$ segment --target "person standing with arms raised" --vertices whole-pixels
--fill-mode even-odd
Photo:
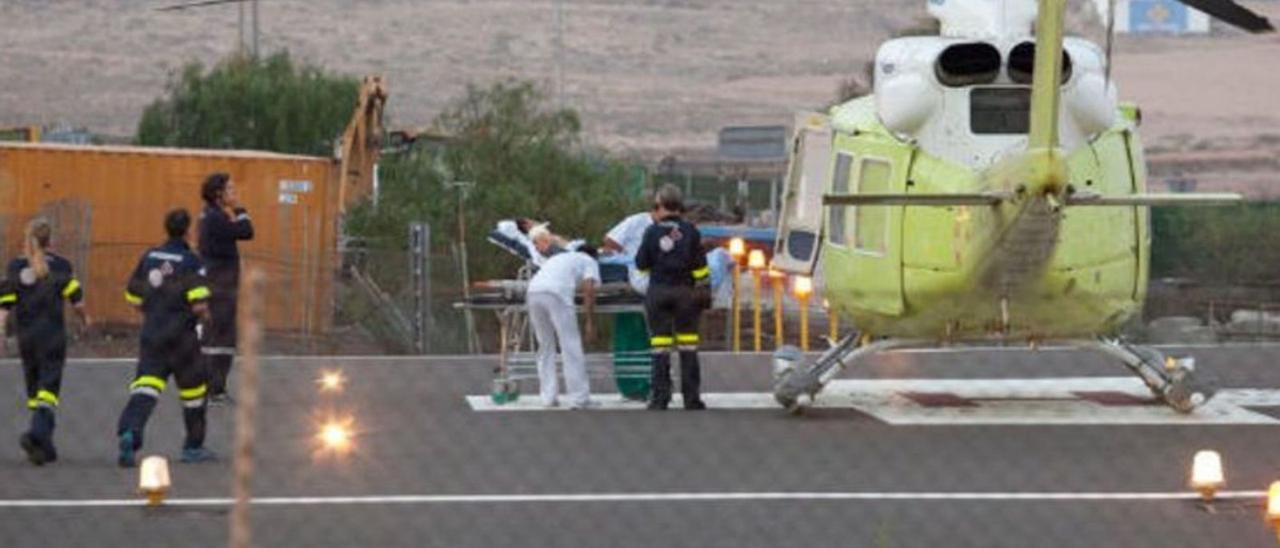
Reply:
[[[236,187],[227,173],[217,172],[206,177],[201,189],[201,196],[205,203],[199,222],[199,251],[212,292],[209,304],[211,320],[202,338],[202,353],[208,368],[210,403],[223,404],[231,401],[227,391],[228,380],[235,355],[237,337],[236,328],[237,304],[240,273],[240,259],[237,242],[253,240],[254,230],[247,211],[240,203]]]

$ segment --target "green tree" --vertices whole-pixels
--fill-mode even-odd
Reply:
[[[1187,277],[1203,283],[1221,285],[1274,282],[1280,279],[1280,245],[1270,236],[1280,232],[1280,203],[1250,203],[1237,207],[1203,208],[1152,208],[1152,277]]]
[[[512,275],[514,263],[503,251],[485,243],[485,237],[499,219],[521,216],[553,221],[553,231],[597,243],[610,226],[643,204],[635,176],[622,164],[584,148],[579,119],[574,111],[551,108],[544,93],[530,82],[505,80],[484,88],[474,86],[436,118],[433,131],[449,137],[442,146],[434,149],[420,147],[409,153],[385,158],[380,169],[380,197],[376,205],[371,201],[356,206],[347,216],[347,234],[365,239],[372,245],[403,245],[410,221],[429,221],[437,247],[456,240],[458,233],[458,188],[448,184],[459,181],[470,183],[464,207],[471,274],[476,278]]]
[[[359,83],[356,78],[328,73],[316,66],[296,63],[285,50],[260,60],[236,55],[208,69],[198,62],[189,63],[171,76],[164,95],[146,108],[139,124],[136,141],[141,145],[268,150],[280,152],[326,156],[332,154],[333,144],[345,127],[357,96]]]

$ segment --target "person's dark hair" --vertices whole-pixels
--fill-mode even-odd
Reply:
[[[209,204],[216,204],[218,199],[225,190],[230,179],[229,173],[221,172],[216,172],[207,176],[202,185],[201,190],[201,196],[204,201]]]
[[[583,244],[578,247],[577,251],[585,254],[595,260],[598,256],[598,250],[596,247],[589,244]]]
[[[655,203],[668,211],[677,212],[684,212],[682,191],[678,187],[672,184],[665,184],[659,188],[655,194]]]
[[[165,217],[164,224],[167,235],[171,238],[184,238],[189,230],[191,222],[191,218],[189,213],[186,209],[180,208],[168,212]]]

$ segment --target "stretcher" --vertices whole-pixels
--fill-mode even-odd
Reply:
[[[494,312],[499,322],[500,353],[490,394],[496,404],[504,404],[518,399],[523,383],[537,383],[536,344],[525,301],[526,280],[497,280],[480,283],[469,299],[455,303],[455,308]],[[590,378],[612,378],[622,396],[633,399],[645,399],[649,390],[650,356],[647,327],[644,320],[643,297],[637,294],[624,282],[605,283],[597,289],[595,311],[596,315],[611,315],[615,317],[612,353],[586,353],[587,372]],[[581,313],[583,308],[579,297],[576,309]]]

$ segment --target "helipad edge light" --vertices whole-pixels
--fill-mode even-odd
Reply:
[[[352,436],[350,426],[345,423],[337,421],[331,421],[322,425],[318,437],[322,446],[326,449],[337,452],[346,452],[351,448],[352,442]]]
[[[324,371],[318,382],[322,391],[327,392],[336,392],[341,391],[345,382],[345,378],[340,371]]]
[[[813,293],[812,278],[805,276],[796,276],[794,279],[793,291],[796,297],[802,299],[808,298]]]
[[[139,492],[147,498],[149,505],[156,506],[162,503],[171,485],[171,481],[167,459],[161,456],[151,455],[142,460],[139,469]]]
[[[730,240],[729,245],[729,254],[737,260],[746,254],[745,241],[741,238],[735,237]]]
[[[1276,481],[1271,484],[1268,491],[1267,512],[1267,520],[1274,526],[1280,527],[1280,481]]]
[[[1217,490],[1221,489],[1225,484],[1225,478],[1219,453],[1211,450],[1201,450],[1194,455],[1190,484],[1191,488],[1199,492],[1206,502],[1211,502]]]

